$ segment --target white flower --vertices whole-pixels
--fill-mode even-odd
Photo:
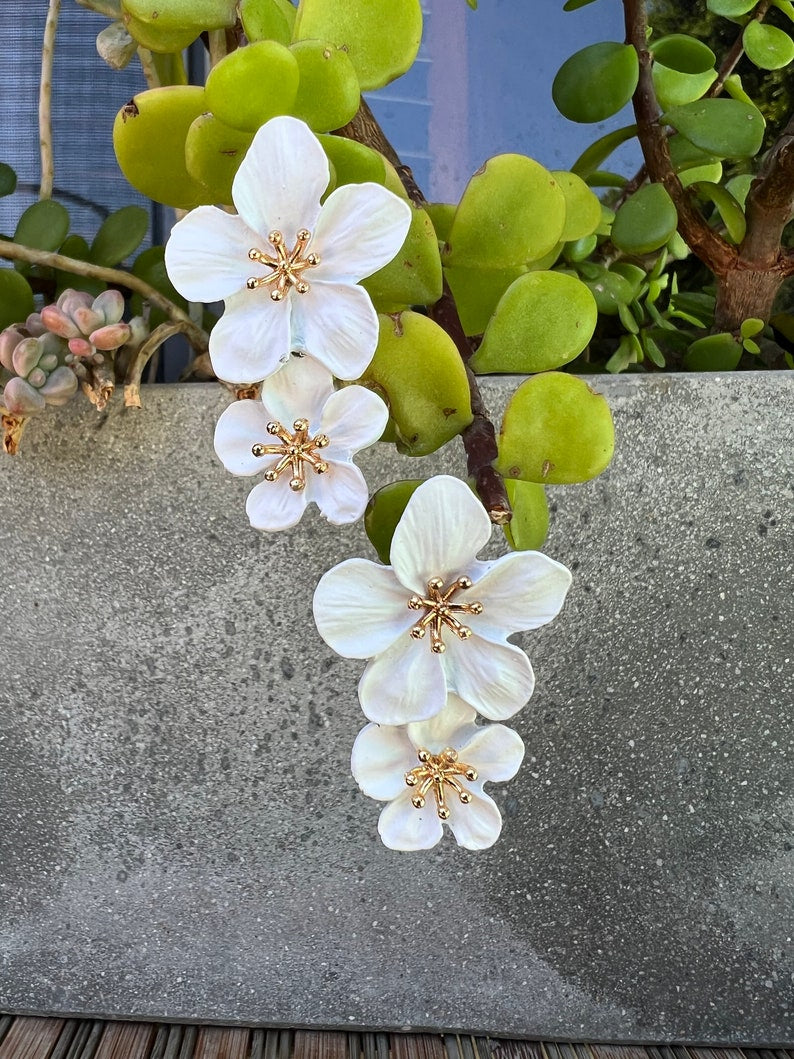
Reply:
[[[211,332],[209,350],[214,370],[220,378],[237,383],[257,382],[275,372],[291,351],[306,351],[325,364],[338,379],[357,379],[370,362],[377,344],[378,321],[370,299],[358,282],[391,261],[405,240],[411,220],[411,207],[378,183],[339,186],[320,207],[320,198],[329,183],[329,164],[323,148],[305,123],[289,116],[275,117],[259,129],[235,177],[232,190],[237,217],[213,206],[200,206],[175,225],[165,250],[166,269],[176,289],[190,300],[199,302],[226,301],[225,313]]]
[[[401,724],[431,718],[444,707],[449,689],[484,715],[497,721],[511,716],[525,704],[533,692],[534,676],[526,654],[506,640],[511,633],[534,629],[552,620],[560,610],[572,578],[567,568],[537,552],[514,552],[489,563],[475,558],[492,534],[487,513],[467,485],[453,477],[440,476],[423,483],[411,497],[394,533],[388,567],[354,557],[325,573],[314,595],[314,617],[321,636],[337,653],[350,658],[371,658],[358,686],[362,710],[370,720],[383,724]]]
[[[253,488],[245,507],[253,527],[274,532],[297,524],[309,502],[314,501],[331,524],[354,523],[363,513],[369,496],[362,472],[352,462],[353,454],[379,440],[388,419],[387,405],[374,393],[363,386],[348,386],[335,392],[331,374],[310,357],[291,357],[289,363],[263,383],[261,400],[243,400],[233,403],[222,413],[215,431],[214,448],[227,470],[236,475],[264,475],[265,480]]]
[[[483,790],[483,783],[506,781],[514,776],[523,760],[524,746],[518,734],[502,725],[476,726],[474,710],[452,694],[444,709],[431,720],[400,727],[369,724],[360,732],[353,747],[351,763],[353,775],[365,795],[389,803],[380,814],[378,829],[385,846],[403,851],[432,848],[443,836],[442,820],[448,824],[460,846],[475,850],[490,847],[500,835],[502,820],[498,808]]]

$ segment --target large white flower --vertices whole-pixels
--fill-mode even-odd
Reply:
[[[199,302],[226,301],[225,313],[211,332],[209,350],[214,370],[220,378],[237,383],[255,383],[275,372],[291,351],[306,351],[321,361],[340,379],[357,379],[370,362],[377,344],[378,322],[368,293],[357,283],[391,261],[404,242],[411,220],[410,206],[379,184],[368,183],[340,186],[320,206],[320,199],[329,182],[329,164],[323,148],[304,122],[284,115],[274,118],[259,129],[233,181],[232,196],[238,216],[212,206],[198,206],[174,227],[165,250],[165,263],[173,285],[188,299]]]
[[[263,383],[261,400],[241,400],[230,405],[220,416],[215,433],[214,448],[227,470],[236,475],[264,474],[264,480],[250,492],[245,509],[254,528],[275,531],[296,525],[310,501],[314,501],[331,524],[355,522],[363,513],[369,496],[362,472],[352,463],[352,455],[379,440],[388,419],[388,410],[381,398],[365,387],[352,385],[335,391],[331,374],[311,357],[291,357],[286,365]]]
[[[430,718],[444,707],[449,689],[484,715],[496,721],[510,717],[527,702],[534,688],[533,670],[524,652],[506,640],[510,634],[539,627],[553,619],[560,610],[572,578],[566,567],[535,551],[513,552],[494,561],[478,561],[476,555],[489,539],[492,526],[482,505],[463,481],[442,475],[422,484],[411,497],[393,535],[389,567],[356,557],[343,562],[323,575],[314,596],[314,617],[321,636],[337,653],[349,658],[371,659],[359,683],[359,696],[365,716],[378,723],[397,725]]]
[[[446,707],[431,720],[400,727],[369,724],[360,732],[353,747],[351,763],[353,775],[365,795],[389,803],[380,814],[378,829],[385,846],[402,851],[432,848],[443,835],[442,821],[447,823],[459,844],[469,849],[483,849],[492,845],[501,833],[502,821],[498,807],[483,790],[483,783],[506,781],[514,776],[523,760],[524,746],[518,734],[501,724],[482,726],[475,725],[475,711],[454,695],[450,695]]]

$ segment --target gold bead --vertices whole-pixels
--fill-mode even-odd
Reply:
[[[284,297],[283,293],[277,289],[273,289],[270,294],[270,298],[275,302],[280,302]]]
[[[315,465],[314,469],[317,474],[322,474],[327,472],[329,468],[328,463],[324,461],[320,461]]]
[[[473,583],[471,579],[467,576],[463,576],[458,578],[457,582],[457,586],[461,589],[466,589],[471,588]]]
[[[472,637],[472,631],[469,627],[463,626],[457,630],[458,637],[462,640],[466,640]]]
[[[326,447],[330,444],[330,438],[326,435],[322,434],[313,439],[313,446],[317,448],[321,448]]]
[[[466,791],[462,791],[459,796],[460,802],[464,804],[469,804],[472,799],[472,795]]]
[[[407,772],[404,777],[406,785],[411,786],[415,786],[418,781],[416,775],[412,772]]]
[[[305,481],[301,478],[295,477],[290,480],[290,487],[292,491],[298,492],[302,491],[305,487]]]
[[[458,752],[454,748],[448,747],[443,750],[443,757],[452,762],[456,761],[458,757]]]
[[[483,605],[479,602],[474,602],[468,605],[469,612],[474,615],[479,615],[483,613]]]
[[[252,454],[256,457],[261,457],[265,455],[265,448],[262,444],[258,444],[258,443],[252,446]]]
[[[438,578],[432,578],[428,583],[428,590],[441,590],[444,585],[442,579]]]
[[[450,811],[448,807],[444,806],[439,806],[437,812],[439,819],[443,820],[447,820],[450,815]]]
[[[411,637],[418,640],[424,638],[426,630],[420,625],[417,625],[411,628],[410,633]]]
[[[259,285],[258,280],[252,277],[246,280],[246,286],[248,290],[255,290]]]
[[[307,256],[306,260],[309,265],[313,267],[318,266],[321,260],[319,254],[313,253]]]
[[[428,762],[431,756],[429,751],[424,748],[419,748],[417,754],[418,760],[424,764]]]
[[[264,479],[269,482],[274,482],[278,479],[278,474],[272,470],[268,470],[264,475]]]
[[[273,246],[277,246],[283,243],[283,236],[281,232],[277,230],[272,230],[268,236],[268,240]]]
[[[476,769],[472,768],[468,768],[465,774],[465,778],[469,781],[474,781],[478,778],[478,773]]]
[[[307,241],[311,238],[311,234],[309,230],[303,228],[297,231],[297,241]]]
[[[282,428],[280,423],[276,421],[272,421],[267,424],[266,429],[269,434],[274,435],[278,433]]]
[[[411,800],[412,804],[415,808],[420,809],[425,806],[425,800],[422,796],[416,795]]]
[[[431,648],[432,652],[436,654],[441,654],[445,653],[446,648],[444,643],[440,640],[432,643]]]
[[[296,432],[303,432],[307,430],[309,426],[308,420],[304,418],[299,418],[294,421],[293,427]]]
[[[308,282],[301,280],[294,285],[298,294],[304,294],[308,292],[310,288]]]
[[[417,596],[413,596],[408,600],[407,604],[409,609],[416,610],[422,609],[422,603],[421,599]]]

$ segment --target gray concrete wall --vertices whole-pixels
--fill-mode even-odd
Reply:
[[[546,551],[574,568],[575,584],[560,620],[525,639],[539,678],[535,697],[516,721],[529,752],[518,778],[494,789],[506,822],[495,848],[475,855],[446,842],[426,855],[384,850],[376,835],[377,804],[360,795],[348,771],[349,748],[362,722],[354,689],[362,665],[336,657],[320,640],[309,617],[313,588],[322,572],[346,556],[371,554],[360,526],[337,531],[313,516],[291,533],[269,538],[249,530],[242,510],[248,482],[229,478],[214,458],[210,437],[226,397],[217,387],[159,388],[146,393],[144,411],[66,409],[30,426],[21,457],[0,465],[0,553],[3,557],[3,631],[0,648],[0,1010],[354,1027],[425,1027],[552,1037],[778,1043],[794,1041],[794,787],[792,525],[794,375],[598,379],[614,408],[619,442],[613,467],[595,483],[551,490],[555,517]],[[370,480],[415,474],[418,465],[383,448],[361,460]],[[498,407],[510,383],[489,381],[486,398]]]

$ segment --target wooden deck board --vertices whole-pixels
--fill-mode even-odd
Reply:
[[[7,1031],[0,1046],[0,1059],[49,1059],[63,1028],[65,1020],[34,1017],[20,1017],[15,1019]]]

